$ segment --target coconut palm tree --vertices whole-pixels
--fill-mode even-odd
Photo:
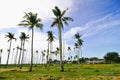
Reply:
[[[32,71],[33,61],[33,45],[34,33],[34,29],[35,27],[40,29],[41,31],[43,29],[43,25],[40,23],[41,21],[40,17],[39,19],[37,13],[33,14],[35,13],[30,12],[29,13],[25,13],[25,16],[23,18],[25,19],[22,21],[21,22],[19,25],[20,26],[28,26],[30,30],[31,29],[32,30],[32,34],[31,45],[31,62],[29,71]]]
[[[53,35],[52,31],[48,31],[47,33],[48,33],[48,38],[47,41],[48,41],[48,47],[50,43],[50,56],[49,56],[49,59],[51,59],[52,60],[52,55],[51,54],[52,53],[52,43],[54,41],[55,38],[55,36]],[[48,49],[49,50],[49,49]],[[49,53],[49,52],[48,53]],[[48,54],[49,55],[49,54]],[[47,60],[48,60],[48,59]],[[51,62],[50,63],[51,63]]]
[[[66,12],[68,9],[69,8],[65,9],[67,10],[61,11],[56,5],[54,9],[52,9],[52,10],[55,16],[54,21],[53,21],[51,26],[54,27],[52,26],[57,26],[58,28],[59,37],[59,41],[60,55],[60,71],[62,71],[63,73],[64,69],[62,59],[62,34],[63,24],[68,25],[68,22],[66,21],[70,21],[68,20],[73,21],[73,19],[69,17],[66,17],[64,16]]]
[[[29,41],[26,39],[29,39],[29,35],[27,35],[23,32],[21,32],[21,34],[20,38],[22,42],[22,57],[20,67],[20,69],[22,69],[22,65],[24,56],[24,51],[25,51],[24,47],[25,45],[25,41]]]
[[[77,39],[77,43],[75,43],[75,47],[79,50],[80,50],[82,45],[83,45],[83,39],[82,41],[81,36],[78,32],[77,34],[76,32],[75,37]],[[79,63],[79,51],[78,53],[78,65]],[[81,59],[82,57],[82,51],[81,53]]]
[[[13,39],[17,40],[16,39],[14,36],[14,33],[8,32],[7,35],[5,35],[8,39],[9,37],[8,42],[10,42],[8,54],[6,65],[7,68],[8,64],[10,54],[12,41]]]

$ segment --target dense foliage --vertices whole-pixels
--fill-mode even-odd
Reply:
[[[107,52],[109,53],[105,54],[104,58],[107,63],[120,63],[120,58],[118,53],[116,52]]]

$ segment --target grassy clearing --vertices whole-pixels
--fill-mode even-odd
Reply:
[[[25,66],[25,64],[23,68],[21,71],[18,67],[12,66],[8,66],[8,68],[4,68],[4,66],[0,66],[0,80],[120,80],[120,64],[86,64],[78,65],[74,64],[70,64],[68,65],[64,65],[65,69],[65,72],[60,72],[59,65],[49,66],[51,67],[46,68],[42,65],[38,65],[37,67],[33,67],[33,71],[32,72],[28,72],[29,66]]]

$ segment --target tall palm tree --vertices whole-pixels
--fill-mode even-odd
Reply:
[[[8,32],[7,35],[5,35],[8,39],[9,37],[8,42],[10,42],[8,54],[6,65],[7,68],[8,64],[10,54],[12,41],[13,39],[17,40],[16,39],[14,36],[14,33]]]
[[[83,46],[83,39],[82,41],[81,36],[78,32],[77,34],[76,32],[75,37],[77,39],[77,43],[75,43],[75,47],[79,49],[80,51],[82,44]],[[78,53],[78,65],[79,63],[79,51]],[[81,53],[81,59],[82,57],[82,51]]]
[[[63,23],[66,25],[68,25],[68,22],[66,21],[70,21],[68,20],[73,21],[73,19],[69,17],[66,17],[64,16],[66,12],[68,9],[69,8],[65,9],[67,10],[61,11],[56,5],[54,9],[52,9],[52,10],[55,16],[54,20],[51,26],[54,27],[52,26],[57,26],[58,27],[59,41],[60,55],[60,66],[61,70],[59,70],[63,72],[64,70],[62,59],[62,35]]]
[[[20,37],[22,41],[22,57],[20,67],[20,69],[22,69],[22,65],[24,56],[24,51],[25,51],[24,47],[25,45],[25,41],[29,41],[26,39],[29,39],[29,35],[27,35],[23,32],[21,32],[21,36]]]
[[[51,58],[52,55],[51,56],[52,51],[52,42],[54,41],[55,37],[52,32],[53,31],[48,31],[47,34],[48,32],[48,37],[47,42],[48,40],[48,47],[50,43],[50,54],[49,59],[53,60],[52,59],[52,56]],[[48,50],[49,50],[49,49],[48,48]],[[48,53],[49,53],[49,52],[48,51]],[[48,59],[47,58],[47,60],[48,60]]]
[[[19,25],[20,26],[28,26],[30,30],[31,29],[32,30],[32,34],[31,45],[31,62],[29,71],[32,71],[33,61],[33,46],[34,32],[34,27],[39,28],[41,31],[43,29],[43,25],[40,23],[41,21],[40,17],[39,19],[37,13],[33,14],[35,13],[30,12],[29,13],[25,13],[25,16],[23,18],[25,19],[22,21],[21,22]]]

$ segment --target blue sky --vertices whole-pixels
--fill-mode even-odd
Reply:
[[[47,34],[46,33],[49,29],[50,31],[51,29],[56,37],[56,41],[52,44],[54,44],[56,48],[58,45],[58,36],[57,38],[58,33],[57,28],[50,28],[50,26],[53,20],[54,14],[53,16],[51,8],[52,9],[57,5],[62,10],[69,8],[69,9],[66,15],[71,17],[75,20],[73,22],[69,22],[69,26],[64,26],[63,35],[63,40],[64,40],[66,44],[66,48],[71,45],[72,49],[75,42],[74,35],[76,33],[80,33],[84,42],[82,47],[83,57],[96,57],[103,58],[103,57],[107,52],[114,51],[118,52],[120,55],[120,41],[119,43],[120,37],[120,0],[67,0],[63,1],[55,0],[38,0],[34,1],[24,0],[17,1],[19,0],[13,0],[13,2],[8,0],[3,0],[5,1],[0,1],[0,10],[2,10],[1,13],[0,18],[0,36],[2,36],[0,44],[1,45],[0,48],[4,48],[2,49],[8,48],[8,43],[6,43],[6,39],[3,36],[8,32],[12,32],[17,34],[15,35],[18,39],[20,32],[24,31],[29,34],[30,34],[30,30],[29,32],[28,29],[17,26],[22,19],[23,15],[24,17],[24,12],[29,12],[29,11],[38,13],[39,17],[42,18],[43,22],[44,28],[42,32],[36,29],[35,49],[36,48],[40,50],[45,49],[47,44],[46,43]],[[19,45],[19,41],[15,43],[14,42],[14,46]],[[26,48],[28,48],[30,43],[27,43]],[[38,48],[38,44],[39,42],[39,46]],[[4,45],[5,43],[6,45],[6,46]],[[67,50],[66,53],[67,55]]]
[[[83,56],[92,57],[96,56],[97,57],[102,58],[107,52],[111,51],[115,51],[119,53],[120,53],[120,47],[119,49],[120,44],[119,42],[120,38],[119,35],[120,37],[119,31],[120,33],[120,1],[118,0],[85,0],[83,1],[81,1],[75,4],[76,6],[76,10],[71,13],[72,18],[73,16],[74,21],[72,24],[71,22],[72,28],[67,28],[68,31],[66,33],[70,33],[69,31],[76,28],[76,32],[78,32],[83,35],[82,39],[84,40],[83,47],[82,46]],[[73,36],[69,41],[70,44],[73,44],[74,41]],[[68,36],[70,34],[66,35]]]

